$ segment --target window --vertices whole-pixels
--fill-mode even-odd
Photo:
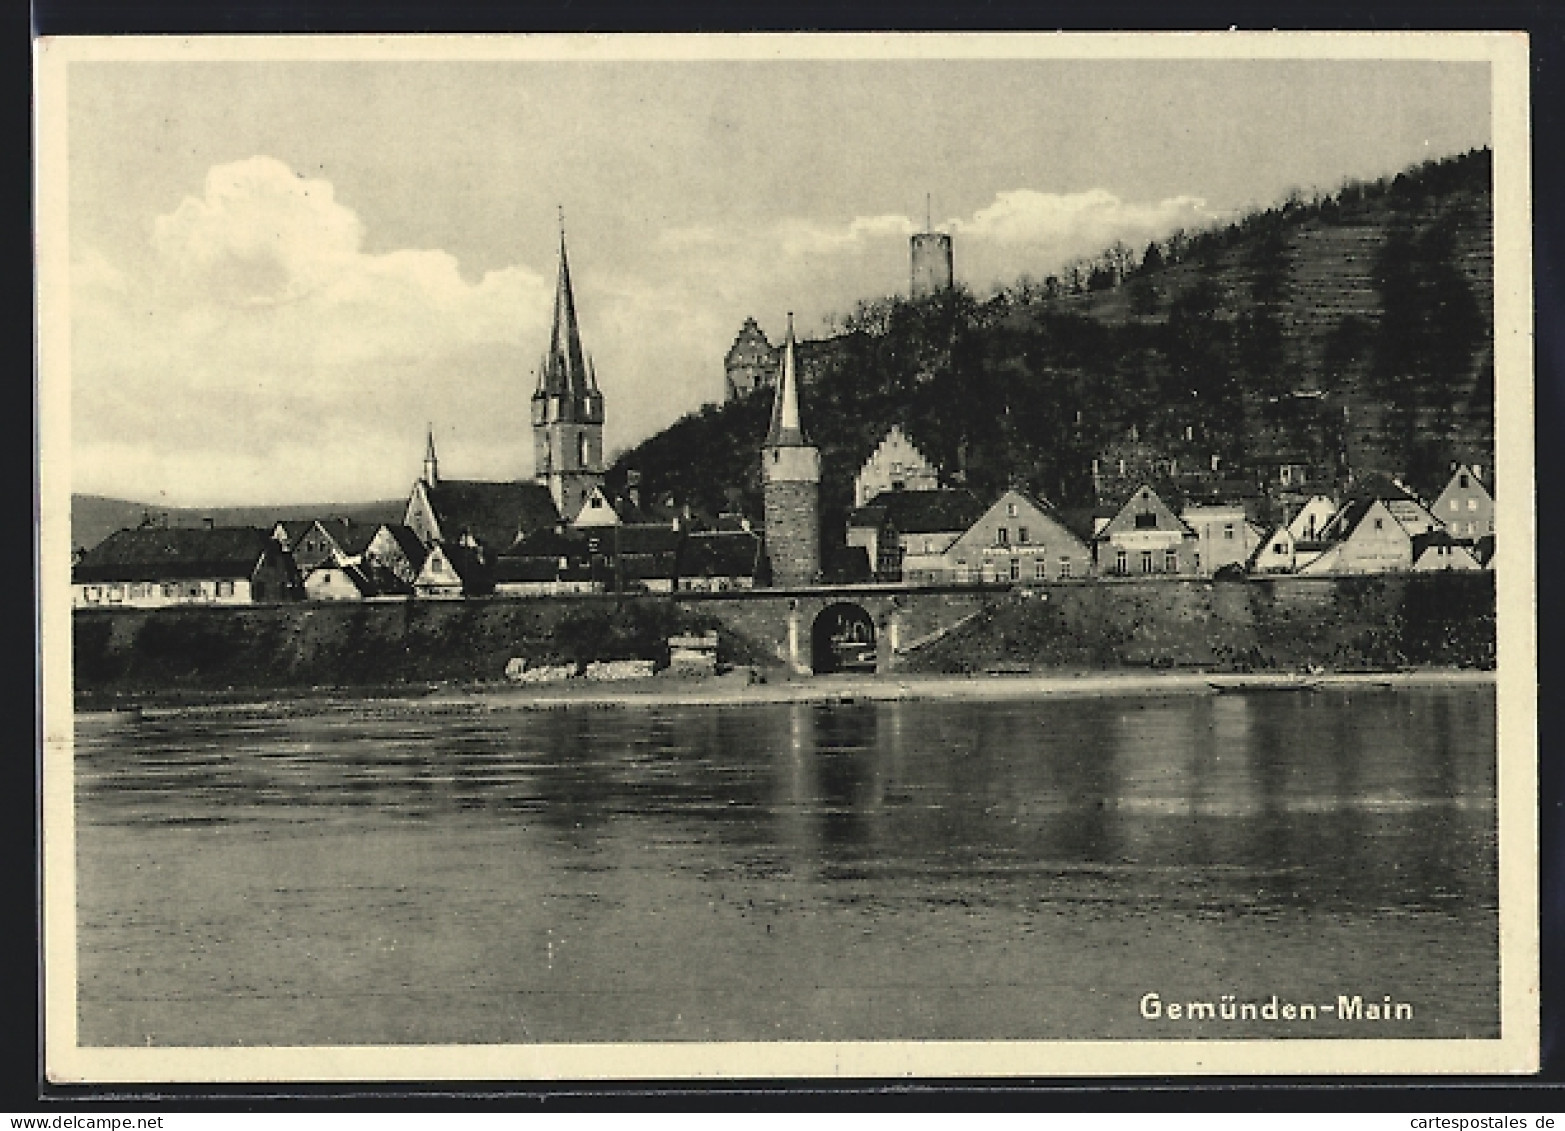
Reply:
[[[595,494],[589,499],[590,505],[593,509],[601,509],[603,505],[603,499]]]
[[[1467,509],[1470,511],[1476,511],[1478,506],[1478,500],[1475,498],[1469,498],[1467,501]]]
[[[1007,503],[1006,512],[1008,517],[1014,517],[1018,514],[1017,505],[1013,502]]]
[[[1030,533],[1028,528],[1024,526],[1020,526],[1017,530],[1017,540],[1018,544],[1025,545],[1030,542]]]
[[[220,597],[228,597],[233,595],[234,591],[234,585],[233,581],[227,580],[217,582],[217,595]]]
[[[1280,468],[1280,480],[1282,485],[1286,486],[1291,485],[1292,479],[1292,469],[1285,465]]]
[[[1009,574],[1011,580],[1016,581],[1020,579],[1020,560],[1015,558],[1010,559]]]
[[[1286,548],[1284,544],[1280,542],[1273,544],[1273,553],[1276,555],[1282,555],[1286,553]]]
[[[1378,531],[1383,529],[1383,520],[1377,517],[1374,521],[1374,529]]]
[[[1457,512],[1460,508],[1459,499],[1453,498],[1449,502],[1449,509],[1453,512]]]
[[[1142,551],[1140,556],[1141,564],[1141,572],[1144,574],[1150,574],[1153,570],[1153,555],[1151,551]]]
[[[1115,569],[1118,574],[1125,574],[1128,570],[1128,560],[1126,551],[1122,549],[1116,551]]]
[[[1233,523],[1227,523],[1224,527],[1224,540],[1233,540],[1235,536],[1235,528]]]
[[[1467,489],[1469,486],[1469,478],[1465,473],[1460,475],[1459,474],[1458,482],[1460,489]]]
[[[1195,551],[1193,554],[1193,566],[1196,570],[1200,570],[1200,560],[1201,562],[1199,551]]]
[[[1035,561],[1035,578],[1040,581],[1047,580],[1047,560],[1041,557]]]
[[[124,600],[124,591],[122,586],[118,585],[114,585],[109,588],[109,599],[111,603],[118,603]]]
[[[161,593],[164,598],[171,598],[175,596],[177,587],[172,583],[163,583],[161,586]]]
[[[1156,512],[1145,512],[1135,515],[1135,528],[1139,530],[1150,529],[1157,529],[1158,525],[1157,516]]]
[[[923,545],[923,551],[926,555],[934,552],[933,543],[933,539],[925,538]]]
[[[1170,550],[1166,550],[1164,556],[1164,566],[1165,572],[1172,573],[1178,573],[1178,555],[1176,551]]]
[[[1061,557],[1059,565],[1059,577],[1062,579],[1068,579],[1072,577],[1073,569],[1073,564],[1069,558]]]
[[[1010,544],[1009,531],[1006,527],[997,527],[996,541],[999,546],[1006,546]]]

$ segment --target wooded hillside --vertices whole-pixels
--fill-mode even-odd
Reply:
[[[1491,163],[1489,150],[1477,150],[1309,200],[1296,198],[1209,232],[1179,232],[1138,252],[1119,245],[1048,278],[1023,278],[983,299],[961,288],[918,302],[895,296],[858,304],[831,339],[803,344],[805,426],[823,455],[823,514],[831,530],[847,512],[853,476],[892,423],[899,423],[946,473],[987,494],[1015,481],[1066,507],[1095,503],[1091,463],[1131,444],[1188,468],[1219,466],[1227,483],[1266,484],[1281,463],[1309,465],[1312,483],[1389,473],[1428,493],[1439,488],[1453,459],[1491,465],[1493,440]],[[610,479],[616,488],[629,467],[641,471],[643,492],[717,510],[736,501],[758,516],[760,495],[757,449],[765,428],[770,390],[692,414],[619,457]]]

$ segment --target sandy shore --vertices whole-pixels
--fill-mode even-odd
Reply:
[[[1117,672],[1092,671],[970,676],[902,674],[798,677],[753,684],[741,673],[705,678],[653,678],[610,683],[575,681],[566,684],[525,686],[495,685],[442,688],[414,694],[399,694],[382,689],[362,694],[338,690],[240,702],[206,703],[104,709],[132,710],[148,717],[202,713],[252,712],[307,713],[368,707],[429,713],[551,710],[585,707],[595,708],[896,701],[969,701],[1122,696],[1211,695],[1243,690],[1305,691],[1330,688],[1493,684],[1497,673],[1483,670],[1434,669],[1398,672],[1297,674],[1293,673]]]

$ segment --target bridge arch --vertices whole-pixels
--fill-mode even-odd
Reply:
[[[813,620],[810,636],[810,666],[815,675],[846,671],[875,672],[877,665],[877,634],[874,618],[861,604],[848,601],[837,601],[824,606]]]

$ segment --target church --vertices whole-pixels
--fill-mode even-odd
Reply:
[[[428,548],[440,547],[435,563],[460,578],[460,592],[470,595],[492,591],[496,560],[522,540],[539,531],[574,522],[595,492],[600,491],[605,473],[603,439],[605,407],[592,361],[582,345],[562,226],[550,343],[538,369],[537,382],[530,401],[535,474],[531,481],[454,480],[441,477],[432,429],[427,438],[423,474],[412,486],[403,521]]]

